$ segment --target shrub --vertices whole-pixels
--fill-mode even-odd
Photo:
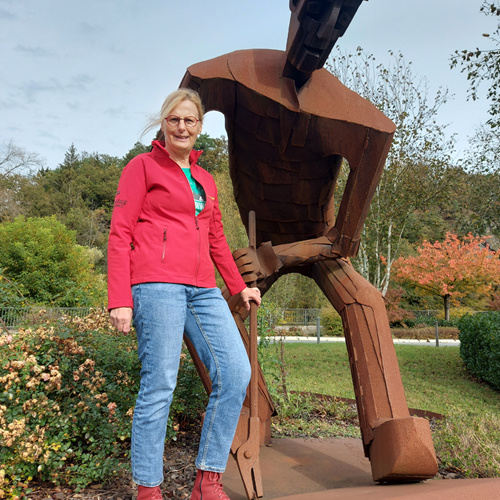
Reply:
[[[106,288],[104,278],[95,272],[92,251],[76,244],[75,233],[69,230],[53,216],[41,218],[26,218],[20,215],[12,222],[0,224],[0,266],[3,276],[23,285],[23,294],[29,301],[44,304],[52,304],[63,307],[97,306],[104,302]]]
[[[388,290],[384,298],[385,302],[388,319],[391,326],[406,326],[407,322],[415,319],[415,314],[400,307],[404,291],[401,287],[390,287]]]
[[[449,325],[445,326],[456,326],[459,320],[464,316],[473,312],[473,310],[469,307],[462,306],[458,307],[454,307],[450,308],[449,315]],[[445,322],[445,316],[444,311],[440,311],[437,315],[438,322]]]
[[[321,317],[322,335],[329,336],[340,337],[344,336],[343,322],[341,317],[332,306],[326,306],[321,311]]]
[[[95,310],[92,315],[83,320],[79,318],[22,330],[15,334],[0,337],[0,382],[4,388],[0,396],[0,488],[13,498],[27,493],[28,483],[33,480],[72,485],[79,489],[93,482],[103,482],[127,469],[133,409],[139,384],[139,362],[137,357],[135,335],[121,335],[110,329],[107,313]],[[178,424],[180,413],[193,414],[196,407],[199,416],[201,385],[198,376],[193,392],[193,368],[184,353],[179,380],[180,390],[172,404],[168,435],[172,437]]]
[[[487,306],[489,310],[495,311],[499,311],[500,309],[500,293],[497,292],[492,295],[489,302]]]
[[[445,320],[444,318],[440,319],[435,316],[423,315],[416,315],[415,319],[409,319],[405,320],[405,323],[408,328],[410,328],[434,327],[437,321],[439,327],[457,327],[457,320]]]
[[[495,388],[500,390],[500,312],[490,312],[488,313],[479,313],[472,315],[467,315],[461,318],[458,323],[460,344],[460,353],[463,360],[469,371],[475,376],[490,384]]]
[[[6,277],[2,274],[3,270],[4,269],[0,269],[0,308],[17,308],[26,306],[27,302],[23,294],[24,288],[22,284],[18,284],[14,279],[10,279]]]

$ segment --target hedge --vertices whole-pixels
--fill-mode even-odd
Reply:
[[[483,313],[463,316],[458,322],[460,345],[460,354],[468,370],[476,377],[486,382],[496,389],[500,391],[500,312],[496,311],[495,312]]]

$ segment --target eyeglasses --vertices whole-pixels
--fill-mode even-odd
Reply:
[[[199,120],[195,117],[193,116],[189,116],[182,118],[179,117],[174,115],[170,115],[165,118],[167,123],[169,126],[176,127],[180,124],[181,120],[184,121],[185,126],[189,128],[195,127]]]

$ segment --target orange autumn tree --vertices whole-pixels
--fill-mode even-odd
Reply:
[[[476,237],[470,234],[461,240],[455,234],[448,232],[444,241],[432,243],[425,241],[417,250],[418,255],[399,258],[394,264],[396,281],[405,282],[423,290],[429,294],[441,296],[444,301],[445,319],[449,321],[450,305],[450,299],[463,297],[470,293],[475,293],[480,295],[489,293],[493,286],[500,283],[500,253],[492,251],[486,241],[487,237]]]

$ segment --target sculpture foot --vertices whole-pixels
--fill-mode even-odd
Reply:
[[[369,455],[373,480],[379,482],[417,482],[434,477],[438,472],[437,462],[428,421],[424,418],[408,417],[409,418],[395,419],[386,421],[374,429],[374,437],[369,446]]]

